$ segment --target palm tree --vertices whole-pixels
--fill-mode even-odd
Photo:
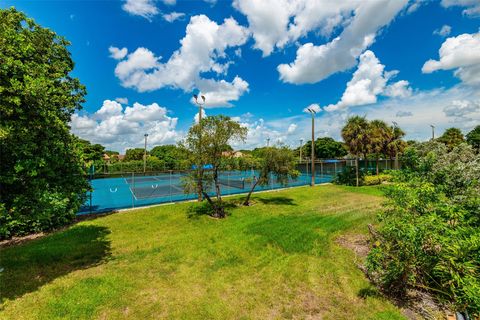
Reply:
[[[369,152],[375,154],[376,166],[376,174],[379,175],[379,161],[380,155],[384,152],[386,147],[390,141],[393,133],[391,132],[390,128],[384,121],[380,120],[372,120],[369,125]]]
[[[368,122],[364,117],[356,116],[348,118],[346,123],[341,132],[342,137],[350,153],[355,156],[356,176],[356,185],[359,186],[359,176],[358,159],[360,154],[366,154],[368,151],[368,147],[367,149],[369,139],[368,136]]]
[[[394,156],[396,160],[397,161],[398,154],[402,153],[405,148],[406,148],[407,144],[402,138],[405,136],[405,132],[400,128],[397,126],[392,126],[394,127],[389,127],[390,131],[390,137],[385,147],[385,154],[389,155],[389,156],[391,160]],[[396,164],[395,169],[398,169]]]

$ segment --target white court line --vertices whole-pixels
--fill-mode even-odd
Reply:
[[[125,182],[127,185],[132,194],[132,195],[135,199],[136,201],[138,200],[133,191],[130,185],[126,179],[127,178],[124,178]]]

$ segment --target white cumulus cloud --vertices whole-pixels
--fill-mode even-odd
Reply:
[[[302,110],[304,111],[302,112],[309,113],[309,109],[315,111],[313,112],[319,113],[321,110],[321,108],[319,104],[315,103],[313,104],[311,104]]]
[[[467,8],[463,10],[463,15],[469,16],[476,17],[480,15],[480,2],[477,0],[442,0],[441,5],[446,8],[454,6],[466,7]]]
[[[448,36],[451,32],[451,26],[447,25],[443,25],[440,29],[436,29],[433,33],[434,34],[439,35],[443,37],[444,37]]]
[[[354,1],[357,7],[355,8],[353,17],[347,20],[349,22],[338,37],[327,43],[318,46],[310,42],[302,45],[298,48],[295,60],[288,64],[280,64],[277,68],[280,74],[280,78],[285,82],[297,84],[308,83],[316,83],[339,71],[344,71],[355,66],[357,57],[374,42],[376,35],[381,28],[389,24],[408,2],[407,0],[379,0],[377,1]]]
[[[452,37],[445,40],[439,51],[439,60],[430,59],[422,66],[422,72],[427,73],[431,73],[438,70],[448,70],[455,69],[455,75],[461,79],[465,84],[472,85],[480,85],[480,31],[479,33],[469,34],[462,34],[456,37]]]
[[[177,20],[182,19],[185,17],[185,13],[177,12],[170,12],[172,13],[164,14],[162,16],[166,21],[171,23]]]
[[[367,50],[360,56],[357,70],[354,73],[351,80],[347,83],[347,87],[338,103],[326,106],[324,110],[333,111],[350,107],[376,103],[379,95],[394,97],[406,97],[412,94],[408,81],[402,80],[389,85],[386,84],[390,79],[398,73],[398,71],[385,72],[385,67],[378,59],[372,51]]]
[[[454,122],[468,122],[474,120],[480,120],[480,100],[476,101],[466,100],[453,100],[450,105],[446,106],[443,110],[446,116],[449,117],[454,118]]]
[[[177,123],[178,119],[168,116],[168,110],[155,103],[148,105],[143,105],[139,103],[135,103],[131,106],[124,108],[118,102],[110,100],[105,100],[101,108],[93,114],[88,114],[84,115],[74,114],[71,119],[71,131],[75,134],[94,143],[100,143],[108,148],[122,152],[128,148],[138,147],[142,145],[144,133],[149,133],[149,145],[172,143],[178,140],[180,134],[176,130]]]
[[[114,100],[117,102],[121,104],[128,104],[128,98],[124,97],[118,97]]]
[[[200,77],[202,73],[211,72],[221,76],[226,74],[231,63],[226,53],[226,49],[241,46],[247,41],[249,34],[247,29],[239,25],[235,19],[228,18],[220,25],[203,15],[198,15],[192,17],[186,28],[186,36],[180,40],[181,47],[173,53],[166,63],[160,62],[161,58],[156,56],[149,50],[145,48],[139,48],[118,63],[115,69],[116,76],[120,79],[122,86],[136,89],[140,92],[150,91],[166,87],[179,88],[186,92],[190,91],[195,87],[204,92],[207,98],[206,107],[227,106],[231,105],[229,101],[237,101],[242,94],[248,90],[248,83],[236,75],[231,83],[225,80],[208,79]]]
[[[114,59],[119,60],[123,59],[127,54],[128,52],[127,48],[122,48],[122,49],[115,47],[111,46],[109,47],[110,57],[112,57]]]
[[[159,13],[159,11],[155,4],[155,0],[126,0],[124,4],[122,5],[122,9],[132,15],[137,15],[145,18],[150,21],[153,17]]]

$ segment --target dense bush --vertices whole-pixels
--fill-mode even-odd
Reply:
[[[346,166],[341,172],[337,173],[333,180],[334,183],[344,185],[355,186],[356,184],[356,171],[354,166]],[[363,185],[364,179],[364,172],[361,170],[359,170],[359,186]]]
[[[364,176],[363,183],[368,186],[371,185],[376,185],[381,184],[385,182],[388,182],[392,180],[392,175],[386,174],[380,174],[378,175],[368,175]]]
[[[368,257],[367,265],[373,278],[377,279],[383,288],[393,294],[402,294],[407,288],[412,287],[427,290],[442,300],[452,305],[458,310],[468,310],[472,315],[480,316],[480,155],[474,153],[471,147],[465,144],[461,144],[448,153],[446,145],[434,142],[413,145],[407,149],[403,161],[403,170],[395,174],[395,182],[387,191],[388,202],[380,218],[382,223],[373,240],[375,245]]]
[[[84,177],[82,155],[78,140],[70,134],[69,122],[72,114],[81,107],[86,91],[77,79],[70,76],[74,64],[67,49],[68,41],[49,30],[40,26],[20,12],[13,9],[0,10],[0,167],[0,239],[47,230],[63,225],[72,220],[83,201],[89,185]]]

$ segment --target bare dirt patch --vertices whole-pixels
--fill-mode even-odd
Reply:
[[[41,232],[42,233],[38,233],[25,236],[21,237],[12,237],[11,239],[0,241],[0,248],[3,247],[13,246],[36,239],[41,238],[45,236],[45,233]]]

